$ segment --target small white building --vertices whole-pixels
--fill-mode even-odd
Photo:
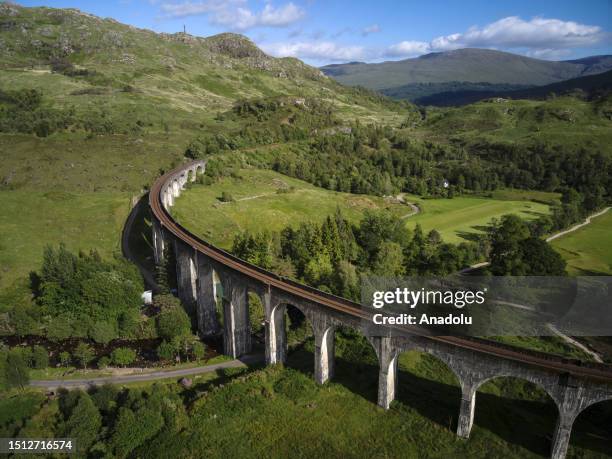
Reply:
[[[142,293],[141,297],[144,305],[151,305],[153,301],[153,294],[152,290],[147,290]]]

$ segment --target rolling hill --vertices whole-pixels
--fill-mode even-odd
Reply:
[[[481,89],[472,90],[468,89],[462,89],[446,91],[417,98],[415,102],[421,105],[448,106],[456,106],[469,104],[484,99],[496,97],[516,99],[544,99],[552,94],[561,95],[575,91],[579,92],[588,97],[612,89],[612,69],[603,73],[575,78],[552,84],[524,89],[507,90],[505,91],[501,90]]]
[[[517,89],[554,83],[577,77],[600,73],[612,69],[612,56],[596,56],[570,61],[546,61],[494,50],[480,49],[460,49],[452,51],[426,54],[417,58],[369,64],[359,62],[329,65],[321,68],[322,72],[343,84],[374,89],[393,97],[413,100],[419,97],[447,91],[451,88],[492,91]]]

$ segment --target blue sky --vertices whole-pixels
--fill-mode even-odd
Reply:
[[[511,1],[443,0],[418,1],[414,0],[341,1],[325,0],[115,0],[55,0],[37,1],[23,0],[16,2],[24,6],[73,7],[103,17],[111,17],[121,22],[160,32],[181,32],[184,24],[190,34],[205,36],[227,31],[237,32],[247,35],[268,53],[278,56],[295,56],[315,65],[356,60],[370,62],[414,57],[426,53],[468,47],[492,48],[552,60],[568,59],[597,54],[612,54],[612,0],[515,0]]]

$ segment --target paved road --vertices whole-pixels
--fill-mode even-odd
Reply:
[[[238,359],[211,365],[167,371],[156,371],[140,374],[95,378],[60,380],[62,379],[50,380],[34,380],[30,382],[30,386],[52,390],[60,387],[69,388],[86,388],[90,386],[102,385],[107,383],[118,384],[158,380],[159,379],[178,378],[186,376],[213,372],[220,369],[231,368],[239,368],[246,367],[250,364],[262,361],[264,357],[259,354],[253,355],[246,355]]]

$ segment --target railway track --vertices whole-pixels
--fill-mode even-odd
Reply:
[[[162,192],[166,185],[196,163],[186,163],[164,174],[155,181],[149,193],[149,203],[152,212],[164,229],[189,246],[227,267],[266,285],[319,304],[338,312],[363,320],[371,320],[373,312],[352,301],[323,292],[311,287],[277,275],[238,258],[226,251],[217,247],[193,234],[174,220],[163,204]],[[604,364],[565,358],[555,355],[513,347],[481,338],[449,336],[432,336],[416,330],[413,332],[432,340],[467,349],[474,352],[520,362],[554,372],[612,383],[612,366]]]

